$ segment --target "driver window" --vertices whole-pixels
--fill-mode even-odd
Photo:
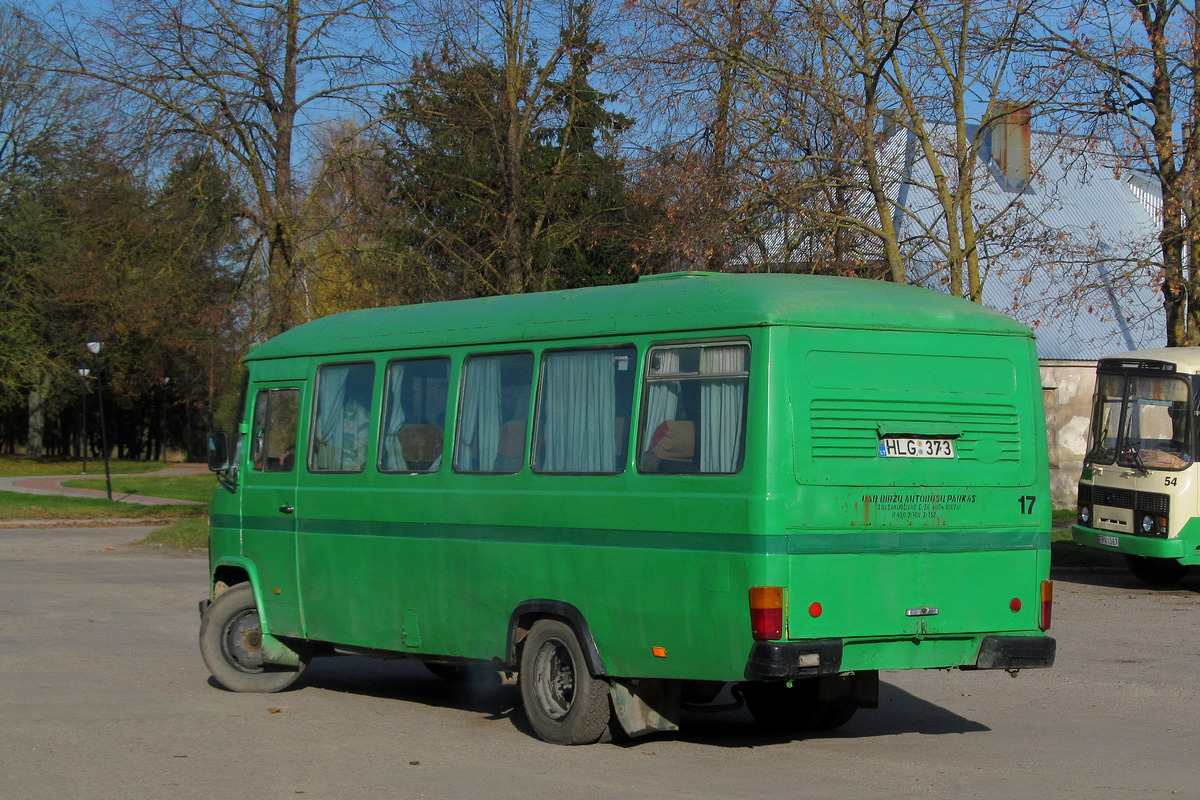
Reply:
[[[255,400],[251,457],[251,464],[254,471],[269,472],[291,472],[294,467],[297,431],[299,393],[298,389],[276,389],[259,391]]]

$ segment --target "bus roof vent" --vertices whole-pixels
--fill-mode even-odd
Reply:
[[[690,270],[680,271],[639,276],[638,283],[653,281],[673,280],[687,278],[712,276],[722,274],[710,271]]]

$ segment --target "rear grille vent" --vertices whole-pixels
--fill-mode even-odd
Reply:
[[[810,407],[812,453],[814,458],[878,458],[879,430],[880,425],[909,428],[916,434],[926,427],[934,431],[949,426],[960,428],[963,434],[954,441],[956,455],[963,460],[975,460],[981,442],[988,442],[988,462],[1013,463],[1020,461],[1020,442],[1018,418],[1015,407],[1004,405],[919,403],[908,401],[890,402],[840,399],[836,400],[814,400]]]

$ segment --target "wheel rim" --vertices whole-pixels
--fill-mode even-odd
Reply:
[[[256,610],[251,608],[243,610],[231,618],[225,627],[222,639],[222,648],[225,658],[232,666],[241,671],[251,673],[261,672],[263,663],[262,652],[262,634],[260,621]]]
[[[536,701],[541,711],[550,719],[561,720],[569,714],[575,697],[575,665],[570,652],[564,643],[556,639],[551,639],[542,644],[534,660],[534,691]]]

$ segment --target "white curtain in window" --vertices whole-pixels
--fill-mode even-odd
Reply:
[[[355,471],[364,469],[368,447],[370,420],[371,386],[374,366],[370,364],[327,365],[318,372],[316,436],[313,452],[313,469],[317,471]]]
[[[327,366],[320,370],[317,392],[317,413],[316,420],[317,436],[314,444],[313,461],[313,469],[319,471],[336,471],[342,469],[342,458],[344,439],[343,413],[346,397],[346,384],[351,366]]]
[[[382,445],[383,457],[383,470],[399,471],[408,469],[397,435],[406,421],[402,401],[402,392],[405,369],[405,362],[395,362],[388,367],[387,378],[386,422]]]
[[[455,469],[468,472],[477,471],[492,471],[497,458],[502,420],[501,375],[502,356],[472,358],[466,363],[460,427],[454,462]]]
[[[538,435],[540,440],[542,461],[539,469],[546,472],[590,473],[619,471],[616,463],[615,420],[616,394],[614,360],[612,351],[577,351],[548,354],[545,359]]]
[[[744,436],[743,429],[746,378],[703,379],[701,390],[700,472],[709,473],[729,473],[737,471],[741,460]],[[742,345],[704,348],[700,372],[705,375],[747,372],[748,349]]]
[[[652,435],[663,422],[677,418],[679,408],[680,386],[678,381],[655,381],[646,385],[645,416],[643,423],[642,446],[648,450]],[[679,352],[674,350],[662,350],[653,352],[651,357],[658,360],[658,369],[654,371],[659,374],[667,374],[678,373],[680,366]]]

